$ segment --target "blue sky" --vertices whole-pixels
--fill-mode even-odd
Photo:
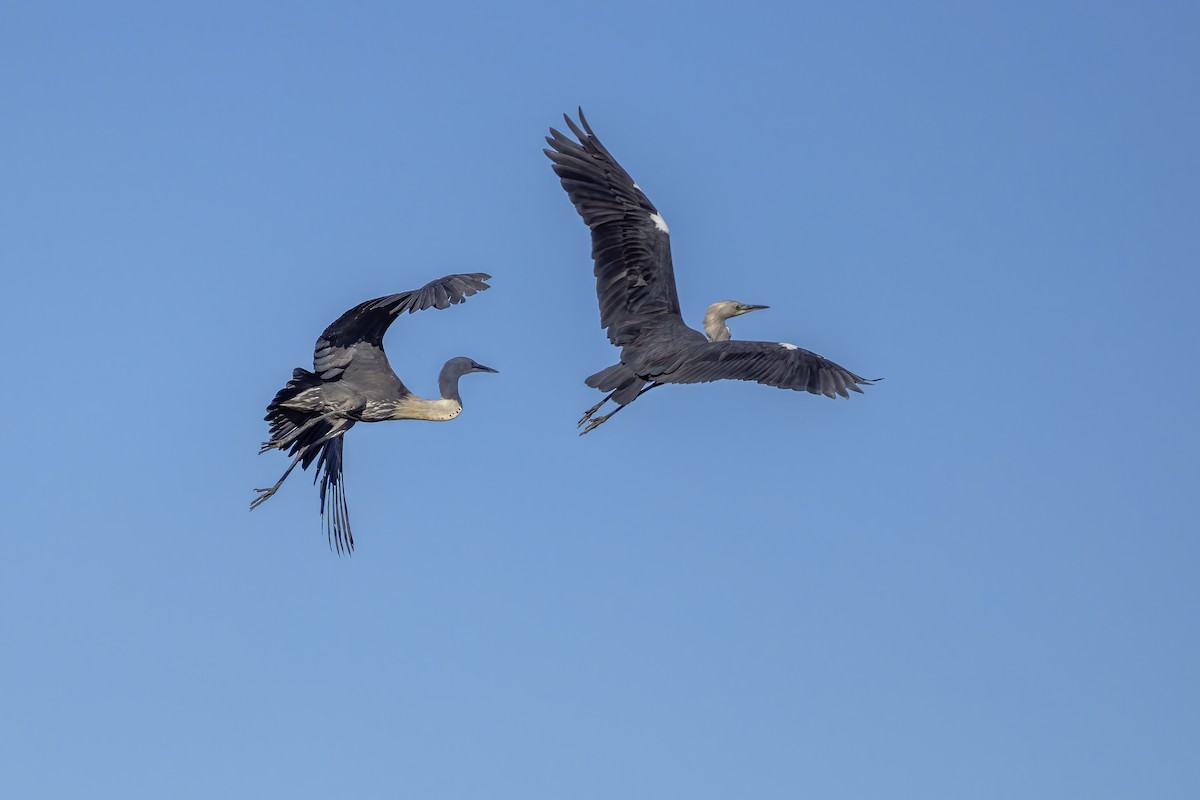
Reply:
[[[1200,793],[1200,658],[1195,404],[1200,200],[1200,12],[1186,3],[588,5],[10,3],[0,15],[3,327],[8,344],[5,556],[0,562],[0,772],[11,797],[852,798],[1191,798]],[[616,358],[598,325],[587,234],[540,152],[546,128],[581,103],[596,131],[669,220],[682,304],[693,326],[718,298],[772,306],[732,325],[736,338],[792,341],[885,382],[846,403],[741,383],[662,388],[582,440],[573,423],[597,397],[581,381]],[[464,353],[502,371],[463,379],[464,413],[451,423],[359,425],[346,439],[347,490],[359,551],[341,560],[325,547],[311,476],[298,474],[253,515],[247,503],[287,465],[279,453],[257,456],[264,406],[329,322],[358,301],[471,270],[492,273],[494,289],[458,308],[401,319],[385,340],[393,365],[412,389],[431,396],[442,361]]]

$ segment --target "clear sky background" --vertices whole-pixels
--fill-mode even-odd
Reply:
[[[410,3],[17,3],[0,11],[0,211],[5,372],[4,553],[0,561],[0,777],[6,797],[213,798],[1194,798],[1200,795],[1200,531],[1196,522],[1200,321],[1200,14],[1193,3],[500,4]],[[733,321],[736,338],[793,341],[883,383],[845,402],[739,383],[661,388],[582,440],[574,421],[597,397],[581,380],[616,359],[598,324],[587,233],[541,152],[545,130],[581,103],[599,135],[669,220],[684,315],[695,326],[714,299],[770,304],[771,310]],[[347,486],[358,552],[339,559],[322,537],[311,474],[295,473],[277,496],[250,515],[252,488],[271,484],[288,463],[278,452],[257,456],[264,407],[330,321],[359,301],[471,270],[492,273],[493,289],[462,306],[400,319],[385,340],[394,366],[414,391],[432,396],[442,361],[463,353],[502,371],[463,379],[464,414],[452,422],[359,425],[346,438]]]

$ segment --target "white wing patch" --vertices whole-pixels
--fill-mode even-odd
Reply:
[[[657,213],[651,213],[650,218],[658,229],[663,232],[669,234],[669,229],[663,217]]]
[[[784,348],[788,350],[799,350],[798,346],[793,344],[784,342],[778,343]]]

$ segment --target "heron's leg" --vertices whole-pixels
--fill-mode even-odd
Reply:
[[[577,424],[577,428],[583,426],[600,408],[606,402],[616,393],[615,389],[596,404],[586,411]]]
[[[304,454],[304,451],[298,454],[278,481],[271,488],[259,488],[254,490],[261,494],[250,505],[250,510],[252,510],[274,494],[281,486],[290,473],[300,461]]]
[[[629,402],[619,406],[608,414],[603,416],[594,418],[585,430],[580,432],[580,436],[589,432],[605,422],[629,404]],[[644,388],[633,398],[635,400],[650,390],[664,384],[656,382]],[[630,400],[630,404],[634,401]]]

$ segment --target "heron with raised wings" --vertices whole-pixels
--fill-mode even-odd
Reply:
[[[590,229],[601,324],[613,345],[621,348],[620,362],[586,378],[585,384],[608,394],[584,414],[578,425],[589,423],[580,435],[586,434],[650,389],[669,383],[698,383],[726,379],[754,381],[779,388],[849,398],[848,390],[863,393],[859,386],[874,383],[819,355],[787,342],[732,341],[726,319],[768,307],[725,300],[710,305],[704,319],[705,335],[687,325],[682,319],[670,250],[670,233],[664,217],[594,134],[580,108],[578,123],[563,115],[575,141],[552,127],[546,140],[551,149],[544,150],[576,210]],[[617,407],[605,416],[593,416],[610,399]]]
[[[255,490],[260,494],[250,505],[251,511],[274,494],[298,463],[306,470],[315,459],[317,466],[314,482],[320,481],[321,513],[330,545],[340,552],[352,552],[354,547],[344,489],[343,470],[343,436],[356,423],[406,419],[448,422],[463,410],[458,386],[461,375],[480,372],[498,372],[463,356],[447,360],[439,375],[440,399],[423,399],[410,391],[391,368],[381,342],[389,326],[399,315],[433,308],[444,309],[488,288],[489,274],[453,274],[431,282],[419,289],[365,301],[344,313],[323,332],[315,346],[313,372],[297,367],[290,382],[269,403],[265,419],[270,423],[270,440],[263,443],[259,453],[273,449],[286,450],[294,459],[273,487]]]

